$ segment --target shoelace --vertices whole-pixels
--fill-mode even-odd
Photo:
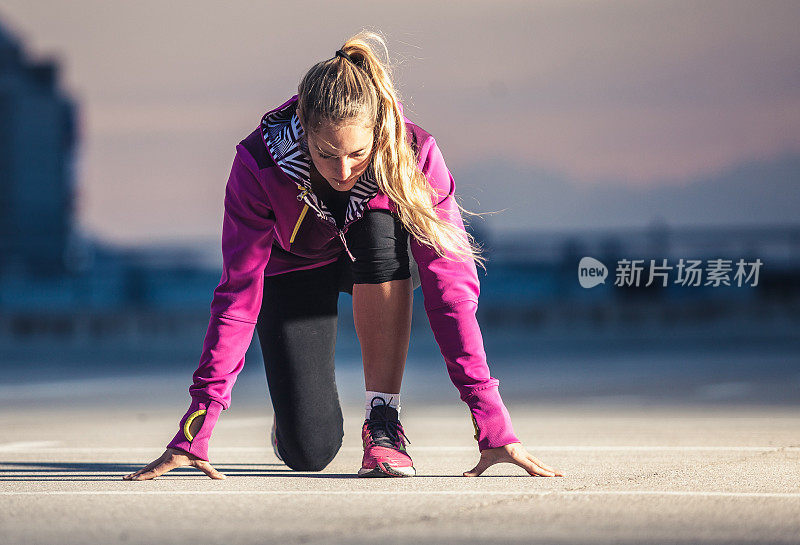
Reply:
[[[397,449],[399,444],[401,451],[405,446],[405,442],[412,444],[406,435],[399,421],[388,418],[385,411],[374,411],[373,409],[367,422],[367,426],[374,445]],[[372,419],[373,413],[377,413],[377,417]]]
[[[398,421],[394,421],[387,419],[370,419],[367,424],[372,440],[375,445],[391,448],[397,448],[399,443],[401,449],[405,447],[405,442],[412,444],[404,432],[401,425]]]

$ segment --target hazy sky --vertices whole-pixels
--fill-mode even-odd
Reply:
[[[800,147],[800,2],[736,1],[649,2],[645,1],[384,2],[146,1],[56,1],[2,0],[0,18],[34,58],[55,54],[62,62],[61,82],[80,105],[81,137],[79,210],[82,226],[112,241],[137,242],[154,239],[219,238],[223,195],[236,144],[258,126],[262,114],[294,95],[299,78],[314,63],[332,56],[347,37],[365,26],[385,33],[407,116],[436,136],[458,185],[460,172],[473,172],[489,160],[552,173],[587,191],[604,183],[641,187],[687,184],[749,161],[770,159]],[[536,179],[485,179],[485,190],[510,195],[521,183],[535,199]],[[540,227],[536,217],[514,216],[514,227]]]

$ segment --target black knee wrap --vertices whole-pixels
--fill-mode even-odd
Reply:
[[[411,277],[408,250],[409,234],[395,214],[387,210],[365,210],[363,217],[352,224],[345,235],[349,249],[355,258],[351,265],[355,284],[374,284]]]

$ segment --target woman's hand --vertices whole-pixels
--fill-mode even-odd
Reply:
[[[532,476],[565,476],[561,472],[550,467],[544,464],[528,452],[522,444],[517,442],[508,444],[501,447],[486,449],[481,452],[481,456],[477,465],[471,470],[463,473],[463,476],[470,477],[476,477],[480,475],[492,465],[506,462],[515,464],[523,468]]]
[[[135,481],[152,479],[178,467],[187,466],[192,466],[197,468],[213,479],[226,479],[227,476],[214,469],[210,463],[194,456],[177,449],[167,448],[161,456],[143,468],[133,473],[123,476],[123,480],[135,480]]]

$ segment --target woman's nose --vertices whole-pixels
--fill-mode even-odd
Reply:
[[[338,163],[337,168],[337,173],[340,179],[344,180],[350,177],[351,169],[349,163],[345,158]]]

